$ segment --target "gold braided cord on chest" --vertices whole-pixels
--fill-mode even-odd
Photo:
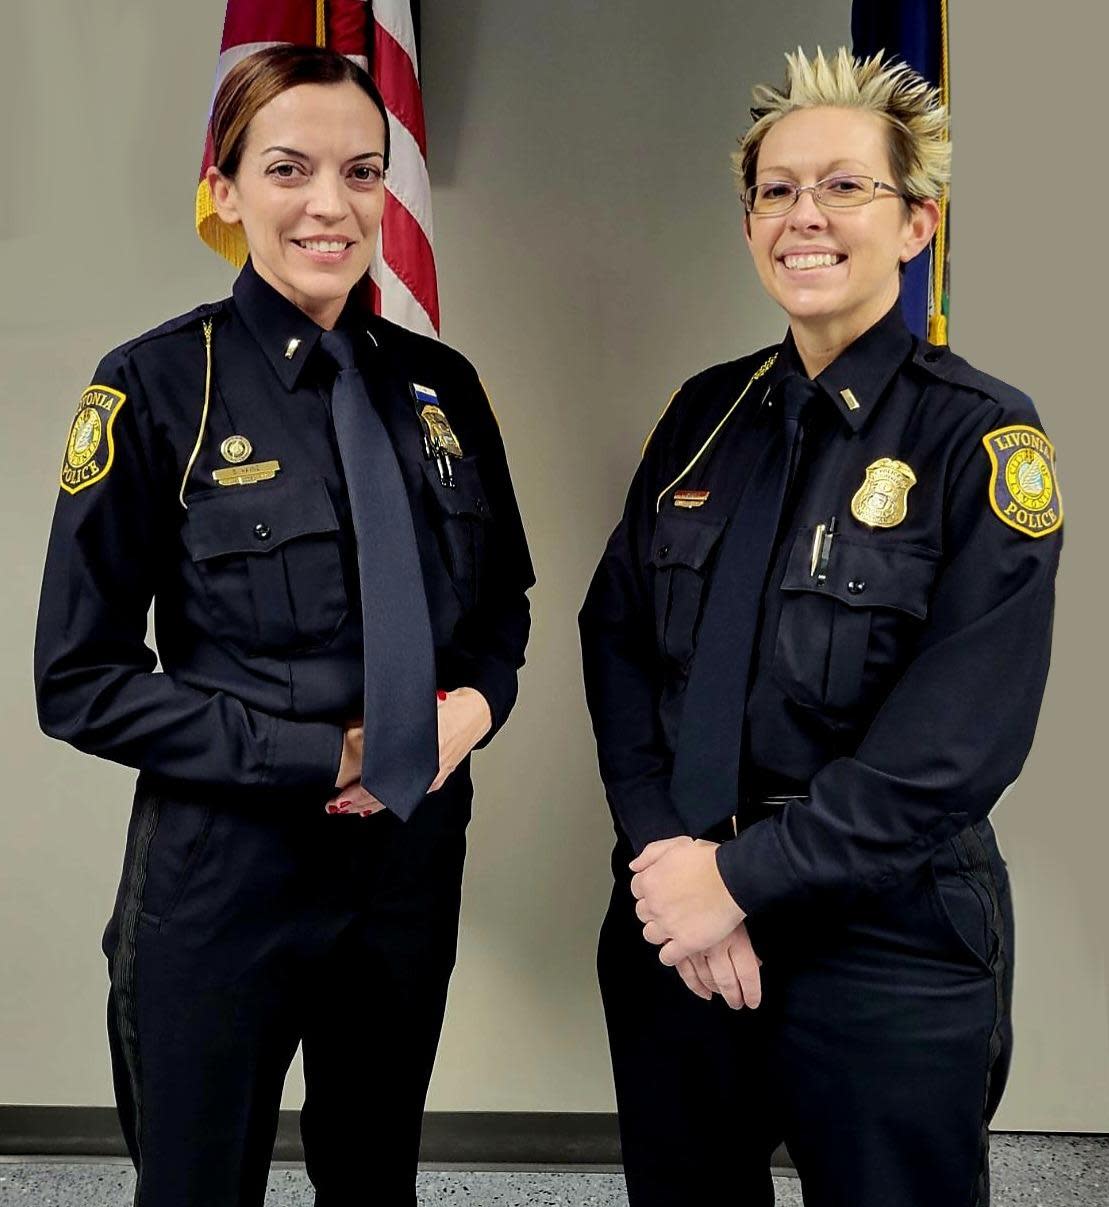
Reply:
[[[202,412],[199,428],[194,446],[183,476],[179,492],[179,501],[184,509],[189,510],[185,497],[186,485],[202,446],[206,430],[209,411],[212,362],[212,319],[203,320],[202,327],[206,353],[206,362],[204,396]]]
[[[688,475],[708,450],[756,381],[763,377],[775,363],[779,352],[775,352],[757,368],[739,395],[690,461],[682,470],[659,494],[656,501],[656,515],[660,511],[664,497]]]

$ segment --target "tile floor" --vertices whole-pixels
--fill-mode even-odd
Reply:
[[[1109,1136],[1054,1136],[998,1135],[993,1138],[993,1207],[1105,1207],[1109,1202]],[[474,1170],[454,1169],[424,1169],[419,1176],[419,1200],[423,1207],[627,1207],[619,1173],[587,1171]],[[3,1158],[0,1162],[0,1207],[130,1207],[134,1176],[129,1166],[116,1160],[87,1161]],[[265,1207],[312,1207],[312,1190],[301,1167],[274,1167],[270,1180]],[[802,1207],[799,1183],[792,1177],[776,1178],[777,1207]]]

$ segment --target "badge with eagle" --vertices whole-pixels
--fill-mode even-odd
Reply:
[[[114,457],[112,427],[116,416],[126,398],[125,394],[106,386],[92,385],[83,394],[71,427],[60,477],[60,487],[69,494],[75,494],[98,481],[108,473]]]

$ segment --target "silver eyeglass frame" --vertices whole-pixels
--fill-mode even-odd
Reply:
[[[767,181],[750,186],[744,190],[741,199],[747,214],[754,217],[778,217],[791,211],[797,203],[802,193],[812,192],[814,203],[820,207],[836,209],[857,208],[872,203],[876,198],[879,190],[884,190],[904,200],[909,200],[902,192],[886,182],[862,174],[841,174],[821,180],[810,186],[799,186],[787,181]],[[869,181],[872,187],[870,195],[863,200],[843,204],[820,199],[819,192],[826,184],[845,179],[860,181]],[[792,189],[792,198],[784,208],[760,212],[753,208],[756,191],[769,185]]]

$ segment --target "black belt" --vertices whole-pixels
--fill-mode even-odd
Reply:
[[[797,793],[778,793],[774,794],[757,795],[749,799],[736,816],[730,817],[714,826],[701,837],[710,841],[723,842],[735,837],[741,830],[768,816],[788,804],[807,803],[810,798],[807,794]]]

